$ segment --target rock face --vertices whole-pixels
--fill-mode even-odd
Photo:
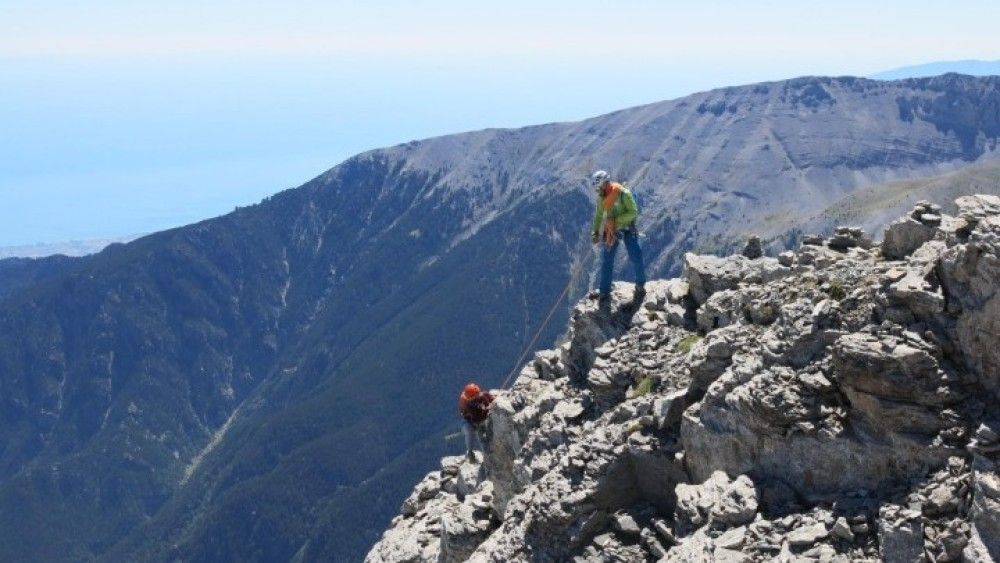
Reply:
[[[909,215],[891,224],[886,230],[881,248],[883,255],[890,259],[902,259],[911,254],[926,242],[934,238],[938,231],[938,227],[941,223],[941,207],[925,201],[919,201]]]
[[[650,282],[643,303],[632,302],[632,287],[619,283],[607,310],[588,300],[575,307],[565,345],[536,355],[511,390],[497,390],[482,467],[450,457],[417,487],[388,531],[369,554],[368,561],[956,561],[993,561],[1000,557],[1000,422],[997,340],[987,341],[1000,322],[1000,198],[973,196],[958,200],[959,217],[942,216],[938,207],[921,202],[911,215],[889,229],[895,233],[877,248],[856,228],[839,229],[831,239],[815,238],[785,259],[686,255],[684,279]],[[912,238],[907,230],[914,219],[932,231]],[[452,484],[455,474],[475,474],[463,491]]]
[[[959,207],[959,218],[954,227],[957,235],[965,244],[950,246],[940,262],[940,276],[949,308],[958,315],[956,330],[958,345],[966,361],[978,377],[983,378],[996,396],[1000,397],[1000,340],[1000,287],[997,282],[1000,278],[1000,197],[980,195],[960,198],[956,203]]]

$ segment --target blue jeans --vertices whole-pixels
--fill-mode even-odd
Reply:
[[[615,258],[620,241],[624,241],[628,256],[635,269],[635,284],[644,285],[646,281],[644,263],[638,240],[638,231],[634,226],[627,229],[618,231],[613,245],[609,247],[602,242],[602,261],[599,285],[600,294],[609,294],[611,290]]]
[[[480,432],[479,428],[467,421],[463,421],[462,431],[465,437],[466,449],[466,454],[469,455],[474,451],[476,445],[478,445],[478,449],[483,450],[481,438],[479,432]]]

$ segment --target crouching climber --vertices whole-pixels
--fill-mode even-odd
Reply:
[[[482,442],[481,433],[483,424],[488,417],[490,405],[494,399],[493,395],[488,392],[482,391],[476,383],[468,383],[459,397],[459,411],[464,420],[463,431],[465,438],[467,459],[472,462],[476,461],[474,450],[475,442],[479,442],[479,449],[482,450]]]

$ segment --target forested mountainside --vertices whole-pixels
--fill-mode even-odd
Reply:
[[[593,201],[585,176],[604,167],[633,187],[642,208],[643,241],[653,276],[677,273],[685,250],[731,250],[753,231],[775,252],[823,223],[823,214],[854,195],[888,182],[959,174],[970,166],[988,166],[1000,132],[1000,79],[950,76],[887,83],[854,78],[807,78],[723,89],[622,111],[581,122],[467,133],[413,142],[357,155],[302,186],[225,216],[111,247],[35,284],[23,284],[0,303],[0,557],[21,560],[191,560],[360,559],[417,480],[456,444],[443,439],[457,428],[453,402],[458,386],[471,377],[495,385],[505,374],[580,260]],[[900,193],[891,205],[904,208],[941,183],[925,182]],[[549,326],[539,342],[552,342],[567,317],[566,307]],[[856,205],[857,217],[884,212]],[[997,193],[994,183],[976,191]],[[582,295],[586,279],[571,294]]]
[[[54,277],[66,271],[73,265],[77,263],[75,259],[64,256],[57,255],[40,258],[14,258],[0,259],[0,300],[21,289],[41,282],[50,277]]]

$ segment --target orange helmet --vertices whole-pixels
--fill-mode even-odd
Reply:
[[[469,383],[464,387],[463,395],[469,398],[472,398],[476,396],[481,392],[480,388],[477,384],[473,383]]]

